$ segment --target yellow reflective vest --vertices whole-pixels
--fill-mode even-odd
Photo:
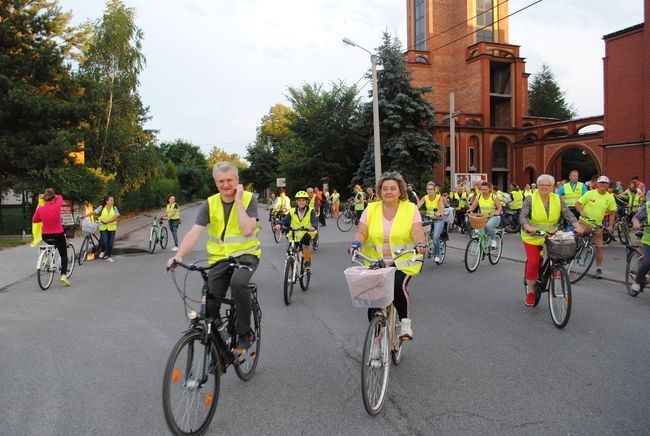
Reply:
[[[536,192],[531,199],[531,217],[528,223],[539,231],[552,232],[558,230],[558,224],[562,211],[562,207],[559,195],[553,193],[549,193],[549,212],[547,213],[539,193]],[[527,233],[522,226],[521,233],[521,237],[523,242],[533,245],[543,245],[545,240],[544,236],[534,236]]]
[[[580,182],[576,182],[575,189],[572,189],[570,183],[566,183],[563,185],[564,189],[564,198],[565,204],[569,207],[574,207],[575,202],[583,195],[583,184]]]
[[[439,203],[441,195],[438,193],[433,200],[430,200],[428,193],[425,197],[426,216],[429,217],[434,218],[438,215],[441,215],[444,211],[444,209],[439,211],[440,205]]]
[[[510,209],[514,211],[515,210],[520,210],[523,206],[523,200],[524,196],[521,190],[515,190],[511,192],[512,200],[509,205]]]
[[[177,205],[177,203],[173,203],[175,204],[167,204],[166,207],[166,212],[168,220],[179,220],[180,218],[180,209]]]
[[[109,212],[107,207],[103,207],[99,219],[99,231],[105,230],[112,231],[116,231],[117,227],[117,221],[113,221],[107,224],[102,223],[106,221],[115,217],[115,210],[114,206]]]
[[[488,199],[485,199],[482,194],[477,198],[479,198],[478,203],[480,210],[481,214],[487,214],[489,218],[495,215],[496,209],[496,203],[494,199],[494,195],[492,194],[489,195]]]
[[[289,210],[290,219],[289,224],[291,228],[295,228],[306,227],[308,228],[312,226],[311,221],[311,214],[313,210],[311,207],[308,207],[304,216],[300,220],[298,213],[298,207]],[[303,231],[295,231],[292,239],[292,232],[289,232],[287,236],[293,242],[301,240],[306,232],[307,231],[301,230]],[[316,235],[317,231],[309,232],[312,238]]]

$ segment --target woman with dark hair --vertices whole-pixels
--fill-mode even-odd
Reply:
[[[97,208],[92,212],[99,217],[100,243],[100,258],[104,258],[109,262],[113,262],[112,252],[117,226],[117,220],[120,215],[118,210],[114,205],[114,196],[108,196],[104,198],[102,205]]]
[[[61,261],[61,276],[60,281],[63,286],[71,286],[66,274],[68,265],[68,261],[66,249],[67,243],[61,221],[61,207],[63,203],[62,196],[55,193],[54,189],[46,188],[44,194],[39,194],[39,200],[42,199],[45,203],[36,209],[32,219],[32,223],[42,223],[42,238],[47,244],[54,245],[57,249],[60,255]]]
[[[406,185],[401,175],[396,172],[388,172],[381,175],[376,188],[380,200],[368,204],[367,208],[362,213],[354,241],[349,248],[349,254],[360,249],[364,255],[374,259],[384,259],[387,266],[393,266],[397,268],[394,285],[394,304],[400,318],[400,337],[411,340],[413,336],[409,311],[409,296],[407,290],[407,285],[411,277],[420,273],[422,265],[422,255],[426,250],[425,240],[421,216],[415,204],[408,201]],[[419,254],[415,260],[403,257],[395,261],[393,258],[395,251],[416,247]],[[373,314],[370,308],[369,317]]]
[[[176,201],[176,198],[174,194],[169,194],[167,197],[166,210],[165,215],[164,213],[163,218],[168,219],[169,228],[174,240],[174,246],[171,251],[178,251],[178,228],[180,224],[180,209]]]

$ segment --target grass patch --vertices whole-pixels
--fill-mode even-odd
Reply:
[[[16,247],[27,243],[27,241],[24,241],[20,239],[0,239],[0,250]]]

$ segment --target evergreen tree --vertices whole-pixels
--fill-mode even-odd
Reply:
[[[431,170],[434,164],[442,162],[442,149],[425,126],[434,120],[433,109],[423,97],[425,93],[430,92],[430,88],[417,88],[412,86],[399,40],[391,38],[388,33],[384,33],[382,45],[377,49],[378,62],[383,68],[378,71],[378,88],[382,171],[399,171],[407,181],[417,183],[422,173]],[[371,140],[352,182],[368,186],[374,186],[374,146]],[[364,129],[370,136],[373,130],[372,103],[368,102],[364,109]]]
[[[561,120],[566,120],[574,118],[576,114],[575,108],[565,100],[565,94],[560,88],[550,68],[547,64],[542,64],[541,70],[534,75],[529,87],[529,115],[535,116],[555,118]]]

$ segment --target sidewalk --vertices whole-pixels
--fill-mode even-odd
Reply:
[[[36,266],[38,254],[38,247],[31,248],[29,243],[16,247],[7,249],[0,251],[0,293],[10,286],[34,274]],[[144,216],[144,212],[139,215],[119,221],[118,228],[116,235],[116,241],[125,239],[132,233],[151,225],[151,218]],[[82,236],[77,235],[72,241],[77,253],[82,240]],[[181,206],[181,211],[200,205],[200,201],[196,203],[191,203]],[[153,215],[163,213],[164,209],[145,212]]]

